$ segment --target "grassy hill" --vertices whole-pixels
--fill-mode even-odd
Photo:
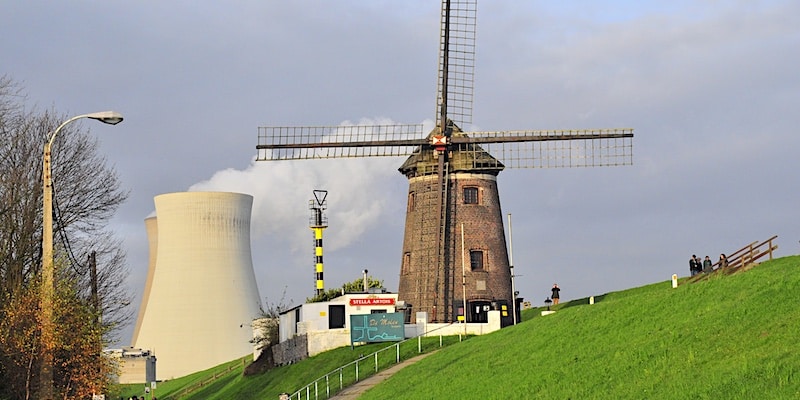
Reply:
[[[800,267],[800,255],[765,262],[749,271],[672,288],[669,281],[595,297],[595,304],[590,306],[585,298],[558,305],[556,314],[542,317],[537,309],[523,313],[523,322],[495,333],[453,344],[401,371],[366,393],[361,399],[433,399],[448,398],[471,399],[521,398],[532,399],[800,399]],[[183,399],[277,399],[280,392],[294,390],[341,365],[386,345],[375,344],[354,349],[342,348],[257,376],[243,378],[241,363],[213,384]],[[187,379],[203,380],[213,371],[158,384],[158,399],[174,398],[182,389],[169,386]]]
[[[607,294],[593,305],[567,304],[555,314],[531,319],[522,324],[445,349],[401,371],[366,394],[362,399],[434,399],[443,398],[486,399],[511,398],[546,399],[799,399],[800,390],[800,257],[794,256],[766,262],[748,272],[718,277],[672,289],[668,282]]]
[[[353,361],[385,348],[392,344],[376,343],[353,348],[345,347],[332,350],[291,365],[280,367],[255,376],[243,376],[244,367],[252,360],[252,355],[220,365],[216,367],[173,380],[158,382],[154,395],[160,400],[181,399],[277,399],[281,393],[295,391],[325,374]],[[128,398],[134,395],[141,396],[145,393],[143,383],[117,386],[107,398],[111,399]],[[422,352],[429,352],[459,342],[459,337],[445,337],[441,344],[438,337],[422,339]],[[406,360],[418,354],[418,340],[410,340],[401,345],[401,359]],[[394,364],[395,352],[392,350],[381,355],[379,360],[382,370]],[[361,379],[374,374],[372,358],[360,364],[361,368],[359,374]],[[354,375],[352,368],[344,374],[346,380]],[[145,397],[150,400],[151,393]]]

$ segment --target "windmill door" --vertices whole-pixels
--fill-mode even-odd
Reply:
[[[468,322],[475,323],[484,323],[488,322],[488,313],[492,308],[491,301],[471,301],[467,303],[470,314],[468,317]]]

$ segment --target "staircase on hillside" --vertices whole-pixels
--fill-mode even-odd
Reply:
[[[730,255],[726,257],[727,265],[723,265],[723,260],[718,261],[712,265],[712,271],[701,273],[690,278],[688,282],[695,282],[707,279],[713,275],[723,274],[728,275],[748,270],[758,264],[758,260],[768,255],[768,260],[773,260],[773,252],[779,247],[774,242],[778,235],[776,235],[762,242],[755,241],[743,247]]]

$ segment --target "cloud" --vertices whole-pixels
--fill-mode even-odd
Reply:
[[[247,168],[240,170],[230,168],[216,172],[208,179],[190,186],[188,191],[229,191],[249,194],[254,197],[252,219],[254,240],[274,240],[288,243],[292,252],[305,251],[308,244],[311,211],[308,206],[315,190],[328,190],[326,214],[330,224],[325,234],[331,238],[325,245],[330,251],[344,248],[359,240],[365,232],[381,223],[391,211],[389,204],[399,196],[403,196],[406,179],[396,170],[402,161],[399,157],[383,158],[374,158],[259,161],[253,159]],[[359,121],[357,125],[367,127],[377,125],[394,124],[389,118],[365,119]],[[345,121],[340,126],[353,126],[353,122]]]

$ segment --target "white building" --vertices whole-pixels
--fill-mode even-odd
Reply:
[[[397,305],[397,293],[357,293],[355,294],[346,294],[326,302],[310,303],[303,304],[286,311],[280,315],[280,342],[285,342],[299,335],[306,335],[308,356],[312,356],[334,348],[350,345],[350,330],[349,323],[351,315],[379,313],[394,313]]]
[[[398,312],[406,314],[405,306],[396,293],[371,292],[369,293],[348,293],[327,302],[309,303],[296,306],[281,313],[279,325],[279,344],[273,348],[273,355],[278,365],[294,362],[336,348],[351,345],[351,335],[350,316],[355,315]],[[413,316],[407,315],[404,318],[403,337],[408,338],[419,336],[484,335],[501,329],[501,310],[481,310],[486,314],[486,322],[478,323],[429,323],[427,313],[419,312]],[[261,353],[257,351],[256,356]]]
[[[114,381],[121,384],[144,383],[148,383],[156,381],[156,357],[148,350],[144,350],[127,347],[120,349],[106,350],[105,354],[116,362],[119,368],[119,374]]]
[[[150,247],[150,266],[132,342],[134,348],[150,349],[158,359],[157,380],[175,378],[206,369],[248,354],[252,352],[252,334],[251,321],[260,315],[260,299],[252,263],[250,239],[250,221],[253,197],[245,194],[218,192],[180,192],[155,196],[156,216],[145,220]]]

